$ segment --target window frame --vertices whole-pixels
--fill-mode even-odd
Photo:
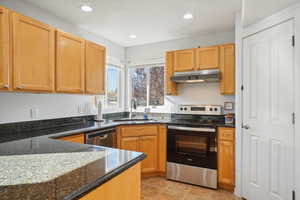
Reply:
[[[127,74],[128,80],[128,107],[130,111],[130,103],[132,99],[132,86],[131,71],[132,69],[141,68],[164,67],[162,68],[165,69],[165,64],[166,63],[159,63],[155,64],[147,64],[134,66],[130,66],[129,65]],[[138,106],[136,110],[138,112],[144,112],[145,110],[145,108],[151,108],[151,112],[159,111],[157,112],[159,112],[165,109],[166,105],[166,96],[164,92],[164,104],[164,105],[155,106],[151,105],[149,105],[150,95],[150,78],[147,78],[147,106]],[[148,70],[147,75],[147,77],[150,77],[150,70]],[[165,92],[165,87],[166,87],[164,83],[164,90]],[[162,77],[165,79],[165,76]],[[163,80],[164,82],[165,84],[165,80]],[[165,70],[164,69],[164,72],[165,74]]]
[[[120,62],[116,62],[118,61],[111,59],[107,59],[110,60],[106,63],[105,70],[105,90],[106,92],[103,99],[103,113],[109,113],[124,112],[125,108],[124,104],[125,90],[125,72],[124,65]],[[107,99],[108,95],[108,69],[110,66],[119,70],[119,87],[118,94],[119,98],[118,99],[119,101],[117,106],[110,107],[109,108]]]

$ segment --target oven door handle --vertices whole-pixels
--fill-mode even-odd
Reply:
[[[214,128],[200,128],[188,127],[172,126],[168,126],[168,129],[175,130],[182,130],[187,131],[202,132],[212,132],[210,133],[216,132],[216,129]]]

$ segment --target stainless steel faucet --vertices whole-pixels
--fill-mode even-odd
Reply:
[[[136,99],[132,98],[134,99],[131,99],[130,113],[130,117],[129,115],[130,119],[131,119],[136,116],[134,115],[133,114],[133,109],[136,110],[137,108],[137,103]]]

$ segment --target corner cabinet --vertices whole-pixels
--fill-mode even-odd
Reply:
[[[228,190],[233,191],[235,186],[235,128],[231,128],[219,127],[218,130],[218,182],[219,188]]]
[[[101,95],[105,94],[105,75],[106,55],[106,51],[105,47],[99,45],[88,41],[86,41],[86,71],[85,75],[86,85],[86,93],[91,94],[96,94]]]
[[[118,148],[126,150],[136,151],[145,153],[148,157],[141,163],[143,175],[158,175],[156,174],[164,175],[165,171],[166,163],[166,129],[164,125],[125,125],[117,128],[118,136]]]
[[[13,85],[15,90],[26,91],[53,92],[54,90],[55,50],[55,29],[46,24],[40,22],[13,12],[12,14],[13,56]]]
[[[221,75],[220,86],[220,93],[224,95],[234,95],[235,93],[235,45],[233,44],[228,44],[220,46],[220,71]]]
[[[174,52],[174,72],[179,72],[190,71],[194,69],[195,65],[195,49],[187,49],[185,50],[179,50]]]
[[[56,51],[56,91],[63,93],[84,93],[85,89],[85,40],[79,37],[66,33],[57,30],[56,40],[57,44]]]
[[[167,52],[165,56],[165,94],[168,95],[176,95],[177,93],[177,84],[172,81],[171,79],[174,73],[174,52]]]
[[[9,17],[9,10],[0,6],[0,90],[6,90],[10,89],[11,86],[10,81],[11,62],[10,61],[10,37],[9,32],[10,34]]]

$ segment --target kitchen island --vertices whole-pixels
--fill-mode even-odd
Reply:
[[[27,139],[8,142],[0,144],[0,200],[23,199],[38,200],[42,199],[55,200],[59,200],[64,199],[68,200],[77,199],[96,199],[97,196],[105,197],[105,199],[116,199],[114,190],[125,191],[130,190],[130,193],[124,193],[124,199],[129,199],[136,200],[140,199],[140,163],[146,156],[142,153],[76,143],[51,139],[47,137],[37,137]]]

